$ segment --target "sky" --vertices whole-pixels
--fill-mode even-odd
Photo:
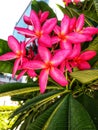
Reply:
[[[7,40],[9,35],[12,35],[13,31],[14,28],[16,23],[19,19],[30,2],[32,0],[1,0],[0,3],[0,39],[2,39]]]
[[[9,35],[12,35],[13,33],[14,28],[16,24],[22,15],[25,10],[29,4],[31,0],[4,0],[0,1],[0,39],[2,39],[7,40]],[[54,3],[53,0],[49,0],[49,3],[51,7],[53,7],[55,3],[56,1],[56,3],[60,3],[61,5],[61,0],[54,0]],[[62,15],[59,11],[59,13],[56,14],[59,14],[62,18]]]

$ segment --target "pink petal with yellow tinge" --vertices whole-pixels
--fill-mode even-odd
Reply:
[[[19,64],[21,60],[20,58],[19,58],[15,60],[13,70],[12,75],[13,79],[18,69],[19,65]]]
[[[65,70],[65,61],[63,61],[60,65],[60,72],[61,70],[63,74]]]
[[[49,35],[47,34],[43,34],[38,40],[38,42],[41,46],[50,47],[52,46],[51,39]]]
[[[22,70],[19,75],[18,75],[16,79],[18,80],[28,71],[26,70]]]
[[[72,51],[68,58],[70,59],[74,59],[73,58],[80,55],[81,48],[81,44],[79,43],[75,44],[74,45]]]
[[[87,51],[85,52],[84,52],[80,55],[80,59],[86,60],[90,60],[91,59],[95,56],[96,56],[96,51]]]
[[[46,11],[42,13],[40,17],[40,22],[42,23],[47,19],[49,15],[49,11]]]
[[[54,32],[58,35],[60,35],[61,31],[61,29],[57,24],[54,29]]]
[[[51,54],[49,50],[45,47],[39,46],[38,49],[39,54],[41,58],[44,62],[49,62],[51,58]]]
[[[8,37],[8,45],[11,50],[16,53],[18,52],[16,51],[20,51],[20,44],[17,39],[13,36],[12,35]]]
[[[48,78],[49,70],[44,69],[44,70],[41,71],[39,76],[39,80],[40,92],[43,93],[45,92],[48,80]]]
[[[51,62],[53,65],[53,66],[57,66],[60,65],[63,60],[65,60],[65,58],[72,52],[69,50],[62,49],[64,50],[61,50],[56,53],[54,53],[56,54],[52,57]]]
[[[32,76],[32,78],[37,76],[37,75],[34,70],[28,70],[27,73],[31,78]]]
[[[23,43],[20,43],[21,55],[25,55],[26,53],[26,48],[25,50],[26,45],[25,42],[21,42]]]
[[[18,32],[19,33],[26,36],[27,37],[36,37],[36,36],[32,30],[30,30],[27,28],[15,27],[15,28]]]
[[[40,21],[37,14],[33,9],[30,14],[30,19],[32,23],[33,26],[34,24],[34,30],[39,31],[41,27]]]
[[[66,86],[68,83],[65,77],[62,72],[58,69],[57,68],[53,68],[49,71],[51,72],[49,73],[52,79],[54,80],[62,86]]]
[[[98,28],[92,27],[87,27],[83,29],[82,33],[86,35],[86,34],[90,35],[94,35],[98,33]]]
[[[64,17],[61,22],[61,33],[66,34],[68,33],[69,29],[70,20],[69,16],[65,15],[64,16]]]
[[[58,43],[60,40],[61,39],[57,36],[53,36],[52,38],[51,36],[51,41],[52,45]]]
[[[74,30],[75,29],[76,21],[76,17],[73,17],[70,21],[70,27],[69,25],[70,31],[70,32]]]
[[[72,70],[72,66],[67,62],[65,62],[66,67],[66,71],[67,69],[71,74]]]
[[[9,52],[0,56],[0,61],[12,60],[13,59],[17,58],[17,55],[16,54],[12,52]]]
[[[60,47],[61,49],[72,50],[72,45],[70,41],[66,40],[62,40],[60,43]]]
[[[35,70],[43,68],[45,68],[44,63],[38,60],[32,60],[34,61],[30,61],[23,63],[22,68],[25,69],[30,69]]]
[[[67,39],[73,43],[79,43],[87,41],[91,41],[92,39],[92,37],[88,35],[84,35],[79,33],[73,32],[74,33],[70,33],[67,38]]]
[[[82,31],[82,29],[84,25],[84,14],[81,14],[78,18],[76,24],[76,30],[78,33],[81,29]]]
[[[78,68],[81,70],[90,69],[91,67],[89,63],[85,61],[81,62],[79,65],[78,63]]]
[[[46,21],[42,27],[42,30],[43,32],[48,34],[52,32],[57,22],[57,19],[56,18],[52,18],[47,20]]]

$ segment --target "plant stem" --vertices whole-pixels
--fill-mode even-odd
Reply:
[[[87,1],[89,0],[85,0],[84,2],[84,6],[83,6],[82,10],[86,10],[85,9],[87,5]]]
[[[69,88],[71,89],[73,84],[76,79],[74,77],[73,79],[70,83]]]

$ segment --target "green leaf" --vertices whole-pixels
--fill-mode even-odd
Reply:
[[[44,123],[45,125],[46,120],[48,120],[48,119],[57,106],[58,104],[59,106],[59,102],[60,103],[62,99],[59,100],[55,103],[48,109],[44,112],[43,111],[43,115],[42,113],[32,124],[31,122],[31,126],[30,124],[27,130],[42,130]]]
[[[98,97],[97,97],[95,97],[95,93],[97,93],[97,96],[98,96],[98,92],[97,92],[98,91],[94,92],[94,97],[92,97],[92,98],[86,95],[81,95],[79,98],[78,96],[78,100],[85,108],[86,109],[93,120],[95,124],[97,129],[98,129]]]
[[[91,22],[95,22],[98,23],[98,21],[97,14],[94,12],[95,15],[94,16],[92,11],[94,10],[89,11],[87,10],[83,10],[83,12],[81,8],[81,10],[77,8],[75,7],[77,6],[69,6],[65,8],[60,5],[58,5],[58,6],[63,13],[68,15],[68,16],[72,17],[76,16],[77,17],[81,14],[83,13],[85,16],[85,21],[86,25],[93,26],[93,23]]]
[[[42,10],[42,12],[47,11],[49,11],[49,17],[51,18],[52,17],[56,17],[56,15],[51,7],[49,7],[49,5],[45,2],[41,1],[37,1],[35,0],[33,1],[32,2],[32,9],[33,9],[37,12],[40,10]],[[43,9],[43,7],[44,7],[44,8]]]
[[[0,55],[1,55],[11,50],[9,48],[7,42],[8,41],[6,41],[2,39],[0,39]]]
[[[98,17],[98,0],[93,0],[96,11]]]
[[[23,106],[19,107],[18,109],[16,109],[16,111],[14,111],[13,115],[11,116],[11,118],[20,113],[25,111],[31,108],[31,107],[34,107],[35,108],[35,106],[37,106],[37,105],[43,105],[43,103],[45,104],[47,101],[48,100],[48,102],[51,101],[53,99],[53,97],[57,97],[57,95],[60,95],[61,90],[54,90],[54,91],[49,92],[42,95],[42,94],[40,94],[39,95],[32,98],[33,98],[26,102]],[[49,100],[48,99],[49,99]],[[45,102],[46,101],[46,102]]]
[[[78,71],[70,73],[71,76],[76,79],[82,83],[88,83],[93,81],[97,79],[98,79],[98,69],[91,69],[93,70],[88,70]]]
[[[36,82],[28,83],[20,83],[16,82],[14,83],[9,83],[0,85],[0,96],[10,96],[22,94],[27,93],[38,91],[39,91],[39,87],[37,83],[36,85]],[[61,90],[64,88],[60,87],[57,86],[58,87],[54,86],[47,86],[47,90],[53,89],[54,90]]]
[[[97,38],[96,36],[92,42],[91,42],[86,50],[94,50],[98,52],[98,35]]]
[[[93,10],[87,11],[89,10],[85,10],[84,12],[83,10],[83,14],[85,14],[85,17],[89,19],[89,20],[97,23],[98,25],[98,18],[97,14],[93,12],[91,11]],[[94,15],[92,14],[94,13]]]
[[[31,83],[7,83],[9,84],[4,84],[0,85],[0,96],[8,96],[9,95],[10,96],[20,94],[27,93],[35,91],[39,91],[39,87],[33,85],[35,84]]]
[[[31,126],[29,126],[28,130],[87,130],[91,129],[92,130],[96,130],[96,129],[89,115],[82,105],[70,95],[66,95],[68,96],[65,96],[55,108],[56,109],[52,109],[53,107],[53,106],[43,113],[33,122],[32,122]],[[49,115],[50,113],[50,117]]]
[[[0,72],[7,73],[12,73],[13,63],[9,61],[0,61]]]
[[[12,73],[13,63],[10,61],[0,61],[0,72],[8,73]],[[7,41],[0,39],[0,55],[4,54],[10,51],[9,47],[8,46]]]
[[[67,8],[62,7],[62,6],[57,4],[58,8],[62,11],[63,14],[66,14],[70,17],[72,17],[72,15],[71,11]]]

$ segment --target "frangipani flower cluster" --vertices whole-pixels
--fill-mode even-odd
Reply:
[[[78,4],[79,2],[83,2],[85,0],[63,0],[63,1],[67,7],[70,3]]]
[[[15,76],[17,71],[20,71],[19,75],[17,76],[17,80],[18,79],[26,73],[31,77],[38,77],[38,80],[40,88],[40,92],[43,93],[45,92],[48,81],[49,76],[56,82],[60,85],[65,87],[65,86],[69,84],[65,76],[65,72],[67,71],[72,72],[74,67],[76,67],[81,70],[88,69],[91,67],[88,61],[93,58],[96,54],[96,52],[91,50],[83,52],[81,50],[81,44],[88,41],[91,41],[94,35],[98,34],[98,29],[94,27],[85,27],[84,24],[84,15],[82,14],[77,18],[75,17],[71,18],[65,14],[59,25],[57,18],[48,18],[49,14],[48,10],[44,12],[40,11],[39,11],[38,15],[34,10],[32,10],[29,17],[28,16],[24,16],[24,21],[28,26],[29,24],[29,28],[27,28],[15,27],[15,28],[18,32],[26,37],[26,41],[22,41],[20,42],[13,36],[9,36],[8,39],[8,44],[9,48],[13,51],[0,56],[0,61],[5,61],[15,59],[13,70],[13,77]]]

